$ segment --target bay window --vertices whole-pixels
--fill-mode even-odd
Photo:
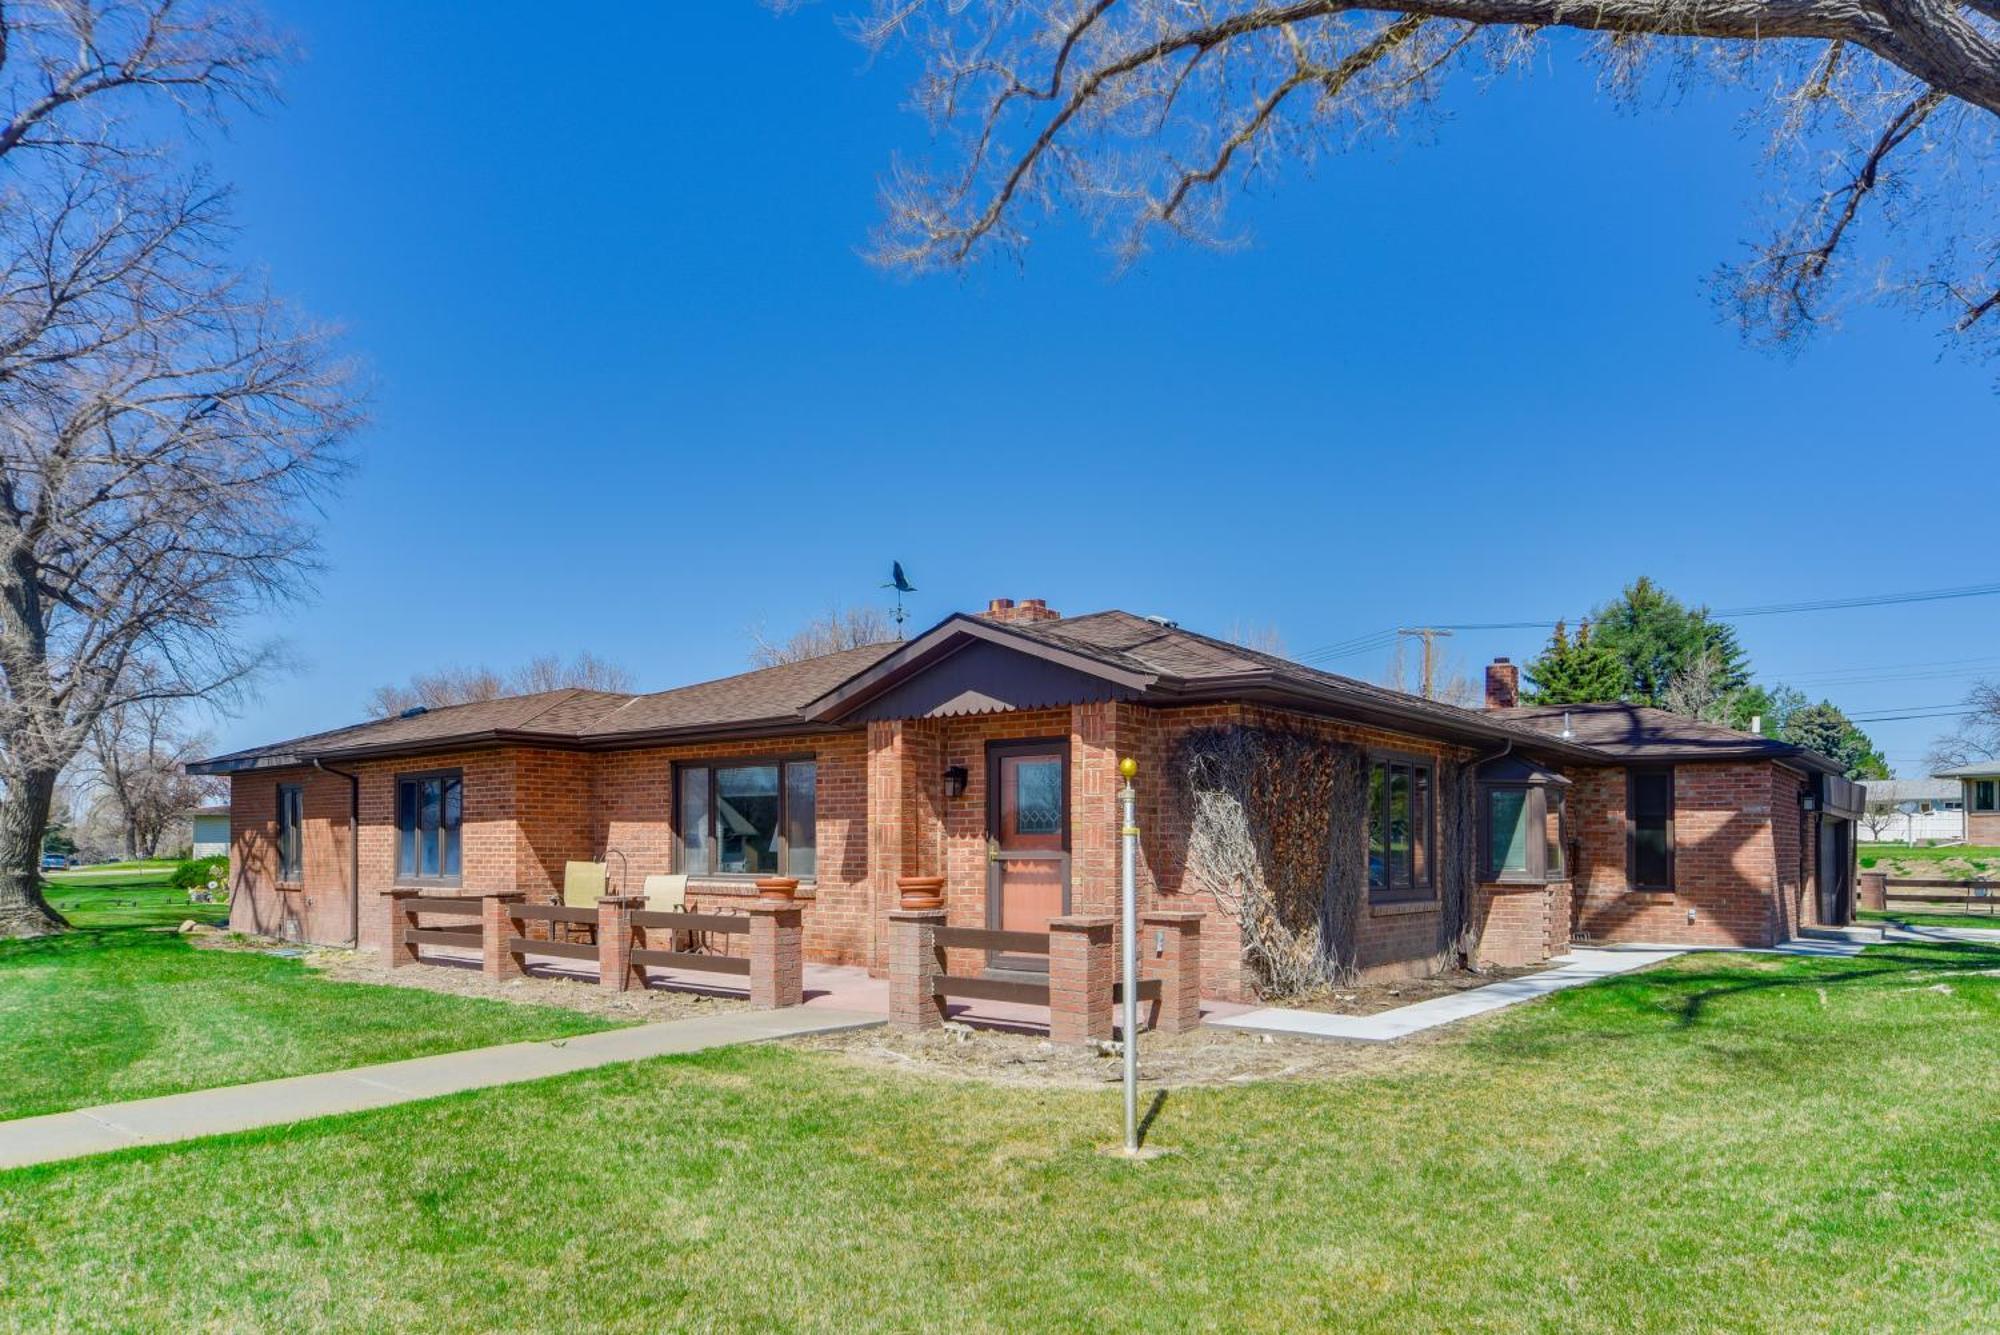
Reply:
[[[1482,767],[1478,775],[1480,878],[1485,883],[1540,883],[1566,879],[1565,830],[1565,796],[1569,780],[1522,757],[1508,756]]]
[[[816,763],[806,758],[748,763],[679,765],[675,780],[678,871],[690,875],[814,877],[816,873]]]

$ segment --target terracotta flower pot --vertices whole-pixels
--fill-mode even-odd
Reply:
[[[779,901],[789,901],[794,900],[799,881],[796,877],[766,877],[756,880],[755,885],[760,899]]]
[[[905,876],[897,878],[901,908],[911,910],[937,909],[944,905],[943,892],[946,878],[942,876]]]

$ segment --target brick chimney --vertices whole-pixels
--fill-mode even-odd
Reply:
[[[1519,669],[1506,657],[1497,657],[1485,670],[1485,708],[1490,710],[1516,707],[1519,703]]]
[[[997,622],[1007,623],[1051,621],[1061,619],[1061,614],[1049,608],[1044,600],[1039,598],[1022,600],[1018,605],[1013,599],[998,598],[990,600],[987,610],[980,615]]]

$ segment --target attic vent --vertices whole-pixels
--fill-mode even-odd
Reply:
[[[428,707],[421,705],[417,705],[406,708],[398,714],[398,718],[405,719],[417,717],[428,713]]]
[[[1153,624],[1170,629],[1178,629],[1179,623],[1163,615],[1147,615],[1143,619]]]

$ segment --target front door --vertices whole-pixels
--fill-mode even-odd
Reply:
[[[987,758],[989,879],[988,886],[988,927],[1001,930],[1046,933],[1050,920],[1069,912],[1069,802],[1066,741],[992,743]],[[1010,956],[998,951],[989,956],[990,968],[1046,971],[1046,956]]]

